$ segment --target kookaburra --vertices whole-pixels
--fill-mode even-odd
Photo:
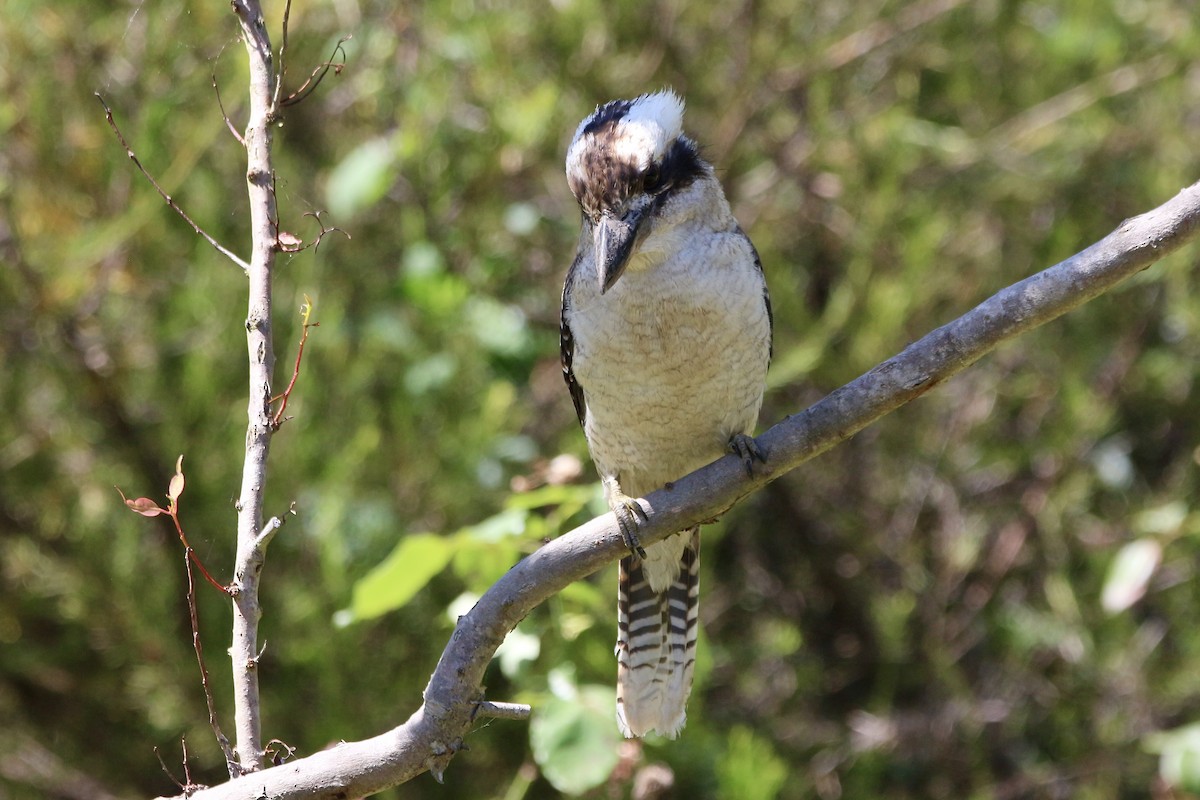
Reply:
[[[631,552],[619,562],[617,720],[625,737],[642,736],[654,730],[674,739],[685,723],[685,707],[692,685],[698,618],[699,527],[683,531],[642,549],[636,534],[644,510],[635,500],[734,450],[748,465],[763,457],[750,437],[760,409],[772,343],[771,305],[757,251],[735,220],[713,169],[682,131],[683,103],[671,90],[601,105],[578,126],[565,161],[568,183],[583,212],[577,255],[566,277],[562,301],[561,352],[564,375],[611,509],[616,515]]]

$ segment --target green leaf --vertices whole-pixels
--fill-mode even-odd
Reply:
[[[501,578],[524,555],[515,540],[509,539],[494,541],[484,541],[467,536],[461,536],[456,538],[457,544],[452,564],[455,575],[462,580],[467,587],[482,591]]]
[[[1187,518],[1189,508],[1183,501],[1172,501],[1134,515],[1131,521],[1133,528],[1138,532],[1144,534],[1170,535],[1176,533]]]
[[[510,204],[504,211],[504,226],[511,233],[518,236],[527,236],[533,232],[541,220],[541,214],[536,205],[525,202]]]
[[[347,219],[378,202],[386,193],[396,178],[394,147],[388,139],[378,138],[364,143],[351,152],[332,170],[327,181],[326,198],[333,215],[340,219]]]
[[[445,386],[453,379],[459,368],[459,363],[453,356],[447,353],[437,353],[410,366],[404,373],[403,382],[408,393],[414,396],[421,396]]]
[[[1102,590],[1101,601],[1102,606],[1108,613],[1117,613],[1130,607],[1144,595],[1149,582],[1161,561],[1162,549],[1158,541],[1150,538],[1143,538],[1128,543],[1121,548],[1111,564]]]
[[[718,797],[735,797],[741,800],[774,800],[788,778],[788,767],[775,753],[769,740],[757,736],[749,729],[743,726],[737,726],[730,731],[726,753],[717,766],[719,788]]]
[[[517,509],[507,509],[476,524],[463,529],[464,533],[474,539],[484,542],[496,542],[506,538],[520,536],[525,533],[528,512]]]
[[[1194,723],[1169,731],[1155,733],[1145,738],[1146,749],[1160,754],[1160,775],[1170,785],[1191,793],[1200,792],[1200,723]]]
[[[524,314],[518,307],[486,297],[479,296],[468,299],[465,309],[466,323],[463,328],[472,334],[481,346],[489,352],[504,356],[514,356],[520,354],[528,345],[529,340],[527,322]]]
[[[430,533],[407,535],[387,558],[354,585],[351,607],[337,616],[341,624],[374,618],[404,605],[420,591],[434,575],[443,570],[453,555],[456,545],[455,540]]]
[[[558,84],[552,81],[544,81],[531,92],[509,98],[509,102],[496,106],[496,121],[509,137],[523,148],[531,147],[547,136],[547,132],[554,130],[555,121],[559,111],[560,94]]]
[[[533,509],[548,506],[570,505],[576,508],[581,508],[593,499],[596,494],[596,484],[561,484],[559,485],[547,485],[529,491],[511,494],[505,501],[506,507],[513,509]]]
[[[581,794],[605,782],[618,762],[618,747],[621,741],[614,717],[612,688],[584,685],[573,700],[553,697],[538,706],[530,724],[530,740],[534,758],[545,776],[555,788],[566,794],[575,795]]]
[[[516,678],[520,672],[523,665],[534,661],[538,658],[541,648],[541,639],[536,634],[530,633],[518,626],[515,630],[510,631],[495,653],[495,658],[498,663],[503,674],[510,679]]]

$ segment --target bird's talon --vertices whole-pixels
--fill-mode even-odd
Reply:
[[[640,558],[646,558],[646,552],[640,543],[638,532],[639,524],[648,520],[647,514],[637,501],[631,498],[625,497],[616,507],[615,511],[625,544],[629,550]]]
[[[615,515],[625,543],[631,553],[642,559],[646,558],[646,552],[639,542],[638,531],[641,523],[648,522],[649,516],[638,500],[630,497],[622,492],[615,477],[606,477],[604,481],[610,507]]]
[[[748,477],[754,477],[755,462],[762,464],[767,463],[767,455],[754,438],[746,434],[736,434],[729,440],[729,449],[742,460]]]

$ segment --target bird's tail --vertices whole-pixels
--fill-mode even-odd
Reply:
[[[674,739],[684,725],[686,703],[692,687],[698,626],[699,558],[700,540],[698,527],[677,534],[649,548],[646,561],[630,555],[620,561],[618,604],[618,630],[617,721],[625,737],[642,736],[654,730]],[[655,557],[670,554],[670,563],[663,563]]]

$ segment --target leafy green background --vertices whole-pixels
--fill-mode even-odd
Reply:
[[[295,88],[346,34],[344,74],[330,78],[276,130],[279,199],[284,229],[311,240],[321,219],[350,233],[281,261],[276,280],[279,386],[290,374],[304,293],[315,299],[317,320],[287,423],[273,442],[267,508],[299,510],[271,546],[263,587],[265,733],[305,752],[378,733],[408,718],[459,613],[518,557],[603,508],[557,365],[557,299],[579,219],[561,172],[568,137],[596,103],[671,85],[688,98],[687,127],[717,166],[737,214],[761,251],[776,308],[776,350],[763,424],[795,412],[1006,285],[1069,255],[1200,177],[1200,43],[1191,2],[1165,0],[682,4],[562,0],[547,4],[332,0],[293,7],[287,85]],[[426,775],[386,797],[546,798],[592,785],[591,797],[629,797],[640,773],[672,770],[675,798],[1166,798],[1168,781],[1200,790],[1200,635],[1197,625],[1200,302],[1192,247],[1064,319],[1035,332],[755,496],[705,532],[702,662],[685,735],[675,742],[618,743],[604,697],[613,684],[613,573],[574,585],[523,621],[488,676],[489,697],[533,703],[540,717],[482,725],[439,787]],[[181,452],[189,479],[180,504],[189,536],[216,575],[230,571],[245,413],[244,279],[165,206],[117,145],[92,92],[101,91],[141,160],[205,229],[235,251],[246,253],[245,161],[222,121],[211,77],[232,120],[244,119],[245,61],[227,2],[7,2],[0,32],[0,765],[0,798],[142,796],[172,791],[153,749],[180,775],[180,737],[186,737],[195,781],[222,780],[190,644],[180,549],[168,521],[130,514],[115,490],[161,498]],[[202,631],[222,719],[230,731],[226,602],[201,586]],[[276,44],[282,3],[266,4]]]

